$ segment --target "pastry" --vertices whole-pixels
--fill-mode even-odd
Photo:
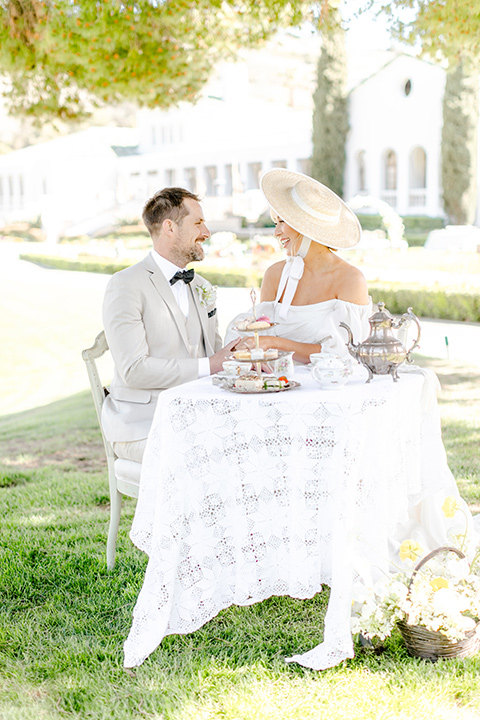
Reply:
[[[250,352],[250,357],[252,361],[257,361],[265,359],[265,353],[263,349],[261,348],[253,348]]]
[[[252,322],[247,325],[246,330],[250,331],[257,330],[261,330],[270,328],[271,324],[269,321],[263,320],[258,320],[253,322]]]
[[[264,356],[265,360],[270,360],[279,358],[278,357],[278,350],[274,348],[272,348],[264,351]]]
[[[276,390],[280,389],[284,387],[288,384],[288,380],[274,377],[265,377],[264,380],[264,388],[267,389]]]
[[[278,350],[274,348],[264,350],[261,348],[254,348],[251,350],[242,350],[234,351],[233,355],[236,360],[242,361],[246,361],[250,360],[252,361],[271,360],[278,358]]]
[[[237,330],[242,331],[243,331],[247,330],[248,326],[254,321],[254,318],[250,317],[249,317],[245,319],[237,322]]]
[[[240,351],[235,351],[233,354],[236,360],[246,361],[251,359],[251,355],[250,350],[244,350]]]
[[[241,390],[258,391],[263,389],[264,382],[259,375],[251,373],[241,376],[235,380],[234,387]]]

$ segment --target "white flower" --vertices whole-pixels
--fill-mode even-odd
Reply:
[[[449,560],[446,564],[446,572],[448,576],[456,581],[463,580],[467,578],[470,573],[470,569],[468,561],[466,558],[460,558],[456,557]]]
[[[442,634],[450,640],[455,642],[464,638],[466,633],[476,628],[480,620],[480,577],[474,564],[470,565],[466,559],[444,554],[439,554],[412,577],[411,573],[401,572],[392,575],[387,579],[378,582],[372,587],[355,587],[355,601],[352,608],[352,632],[360,632],[368,638],[378,637],[382,639],[391,634],[397,620],[402,620],[413,626],[418,625]],[[407,555],[416,555],[416,548],[410,540],[403,545]],[[480,557],[479,548],[475,557]]]
[[[464,603],[459,595],[453,590],[449,588],[441,588],[435,592],[432,599],[432,605],[433,609],[436,614],[450,615],[454,615],[461,612],[464,608],[465,603]]]
[[[200,302],[203,307],[207,307],[213,305],[216,299],[217,286],[212,286],[209,282],[205,282],[205,284],[195,286],[200,298]]]

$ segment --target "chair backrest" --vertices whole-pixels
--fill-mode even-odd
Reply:
[[[97,335],[92,346],[82,351],[82,357],[86,365],[95,408],[107,459],[110,497],[110,519],[107,543],[107,568],[113,569],[115,561],[116,543],[120,520],[122,495],[127,495],[134,498],[138,498],[141,469],[141,463],[119,458],[115,455],[112,445],[106,438],[103,431],[101,420],[101,413],[106,391],[101,381],[96,361],[100,358],[109,350],[104,331]]]
[[[103,403],[105,399],[105,389],[101,381],[96,362],[101,357],[109,350],[104,331],[102,330],[97,336],[92,346],[82,351],[82,357],[86,364],[89,379],[96,412],[104,444],[107,457],[116,458],[110,442],[106,438],[103,432],[101,420],[101,412]]]

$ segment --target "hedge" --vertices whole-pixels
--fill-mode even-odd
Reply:
[[[438,287],[428,287],[410,286],[399,283],[380,284],[374,283],[369,283],[369,291],[374,302],[383,302],[388,310],[394,315],[403,314],[410,306],[417,316],[422,317],[457,321],[480,322],[480,293],[473,290],[457,290]]]
[[[41,266],[55,269],[81,271],[108,274],[112,274],[131,265],[131,262],[121,262],[109,259],[95,258],[84,258],[76,260],[53,256],[28,254],[19,254],[20,259],[32,262]]]
[[[388,310],[394,315],[403,314],[410,306],[416,315],[421,317],[459,321],[480,322],[480,291],[434,287],[424,287],[399,283],[369,283],[369,291],[374,302],[384,302]],[[45,266],[61,269],[112,274],[130,265],[130,263],[123,263],[110,260],[92,259],[70,260],[62,258],[39,255],[23,254],[19,258]],[[201,266],[201,275],[214,285],[222,287],[259,287],[263,272],[252,270],[246,270],[239,268],[234,271],[224,269]]]
[[[53,256],[26,254],[20,254],[20,258],[46,267],[65,270],[70,270],[111,274],[130,266],[132,262],[122,262],[109,259],[95,258],[81,258],[75,260]],[[213,268],[202,265],[200,271],[202,276],[214,285],[222,287],[260,287],[263,272],[238,268],[233,271],[229,269]]]
[[[445,222],[443,218],[424,216],[402,216],[401,218],[404,225],[406,234],[427,234],[432,230],[439,229],[445,227]],[[361,225],[364,230],[375,230],[383,227],[383,222],[382,217],[378,214],[356,213]]]

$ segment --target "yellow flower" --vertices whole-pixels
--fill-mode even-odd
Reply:
[[[436,591],[442,588],[447,588],[449,587],[449,583],[447,579],[443,577],[434,577],[430,582],[430,584],[434,591]]]
[[[455,496],[447,496],[443,504],[442,509],[444,514],[446,518],[452,518],[455,514],[459,508]]]
[[[406,540],[402,542],[399,550],[399,554],[402,561],[404,561],[407,559],[414,561],[423,554],[423,549],[416,541],[412,540]]]

